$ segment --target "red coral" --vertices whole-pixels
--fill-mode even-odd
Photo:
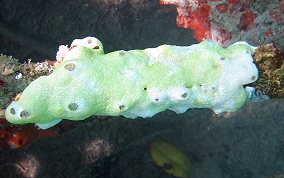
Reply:
[[[275,10],[271,10],[269,13],[269,15],[276,21],[274,22],[279,22],[283,20],[283,17],[281,13]]]
[[[190,28],[194,30],[195,33],[194,38],[195,38],[199,41],[201,41],[208,38],[211,39],[210,26],[211,28],[210,21],[207,19],[203,18],[199,16],[198,12],[194,11],[190,8],[186,10],[190,13],[189,14],[188,16],[182,15],[178,15],[177,20],[177,22],[178,26],[186,28]]]
[[[228,32],[223,29],[217,28],[213,29],[215,30],[211,30],[212,38],[210,39],[212,39],[218,42],[218,43],[223,45],[224,44],[226,43],[224,42],[231,40],[232,38],[232,34]]]
[[[244,12],[240,18],[240,22],[237,26],[237,28],[243,31],[248,32],[254,25],[254,19],[258,16],[251,11],[249,10],[245,12],[245,14]]]
[[[251,0],[160,0],[160,4],[173,4],[177,6],[178,13],[177,20],[177,24],[181,27],[194,29],[194,37],[199,41],[206,39],[211,39],[216,40],[219,44],[224,45],[228,41],[232,39],[232,34],[227,30],[236,31],[235,27],[242,31],[247,32],[251,30],[254,25],[254,21],[257,16],[253,11],[247,9],[247,6],[243,6],[243,2],[247,2]],[[218,25],[222,24],[231,22],[224,22],[224,19],[228,19],[232,17],[232,24],[237,24],[234,28],[226,27],[223,29]],[[235,30],[230,30],[233,28]]]
[[[205,4],[201,6],[200,6],[198,10],[198,15],[201,17],[208,17],[210,15],[211,7],[209,5]]]
[[[222,13],[226,13],[228,10],[229,5],[227,4],[219,4],[215,6],[217,7],[216,8],[218,12]]]
[[[284,0],[281,0],[281,2],[279,2],[279,9],[280,11],[284,11]]]
[[[228,3],[235,5],[237,5],[237,0],[227,0]]]
[[[272,29],[269,30],[263,33],[265,36],[274,36],[274,33]]]

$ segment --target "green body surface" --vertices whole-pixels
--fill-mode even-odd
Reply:
[[[190,46],[179,46],[163,45],[156,48],[151,48],[143,50],[119,51],[104,54],[103,47],[100,41],[93,37],[87,37],[81,40],[74,40],[71,45],[71,49],[66,55],[63,61],[59,64],[51,75],[38,78],[27,87],[18,101],[13,101],[6,110],[6,118],[9,122],[17,124],[28,123],[36,123],[43,128],[47,128],[57,123],[62,119],[82,120],[92,115],[109,115],[113,116],[122,115],[128,118],[145,117],[150,117],[159,112],[169,109],[181,114],[190,108],[210,108],[217,113],[235,111],[242,106],[247,97],[243,85],[253,82],[258,78],[258,71],[253,62],[252,55],[255,48],[244,42],[239,42],[227,48],[223,48],[213,41],[206,40],[198,44]]]

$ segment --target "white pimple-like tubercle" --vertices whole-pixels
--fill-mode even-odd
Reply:
[[[159,104],[167,104],[169,102],[167,93],[164,91],[158,88],[149,88],[151,89],[147,89],[148,94],[150,99],[152,102],[152,103]]]
[[[132,80],[136,80],[137,78],[137,73],[134,71],[126,68],[121,71],[124,76],[128,79]]]
[[[174,102],[182,101],[187,99],[191,96],[188,95],[190,95],[189,93],[189,89],[188,89],[185,87],[175,87],[167,91],[167,95],[169,96],[170,100],[172,100]]]
[[[73,40],[73,42],[71,44],[70,48],[76,47],[77,46],[81,46],[86,47],[91,49],[98,48],[102,48],[103,46],[102,44],[97,38],[93,37],[86,37],[82,39],[77,39]]]
[[[255,46],[250,45],[245,41],[239,41],[235,43],[231,45],[231,46],[238,45],[242,45],[246,46],[250,48],[254,51],[258,48]],[[229,47],[230,47],[230,46],[229,46]]]
[[[68,51],[64,59],[65,60],[73,60],[75,58],[79,58],[81,54],[81,53],[80,49],[76,48],[71,49],[69,52]]]
[[[21,113],[25,112],[23,108],[21,107],[17,101],[13,101],[6,109],[5,114],[6,119],[10,122],[21,123],[21,122],[25,123],[25,120],[29,119],[29,117],[23,117],[22,118]]]

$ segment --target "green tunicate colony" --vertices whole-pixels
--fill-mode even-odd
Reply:
[[[210,108],[216,113],[235,111],[243,105],[247,97],[243,85],[253,82],[258,78],[258,70],[253,62],[252,55],[255,48],[244,42],[238,42],[227,48],[223,48],[213,41],[206,40],[198,44],[186,46],[163,45],[156,48],[149,48],[144,50],[116,51],[104,55],[102,43],[94,37],[85,37],[87,38],[74,40],[63,61],[59,64],[51,75],[41,77],[32,82],[23,92],[19,100],[12,102],[6,110],[6,118],[9,122],[17,124],[28,123],[36,123],[42,128],[51,127],[63,119],[82,120],[92,115],[106,115],[115,116],[122,115],[128,118],[149,117],[167,109],[173,110],[177,113],[183,113],[190,108]]]

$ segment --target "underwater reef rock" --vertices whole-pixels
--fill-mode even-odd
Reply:
[[[284,10],[284,1],[266,0],[267,1],[259,0],[209,0],[205,1],[201,0],[160,0],[161,4],[173,4],[177,9],[178,14],[176,18],[177,25],[180,27],[191,28],[195,33],[194,37],[199,41],[206,39],[212,39],[225,46],[231,45],[237,41],[243,40],[254,45],[260,45],[269,43],[270,41],[274,41],[278,48],[283,49],[283,40],[281,40],[281,36],[283,36]]]
[[[249,85],[251,86],[262,91],[263,93],[267,95],[271,98],[284,98],[284,60],[283,54],[278,50],[274,44],[275,43],[268,43],[270,44],[263,45],[260,47],[256,49],[254,56],[254,62],[257,66],[259,71],[259,76],[258,80],[251,84]]]

